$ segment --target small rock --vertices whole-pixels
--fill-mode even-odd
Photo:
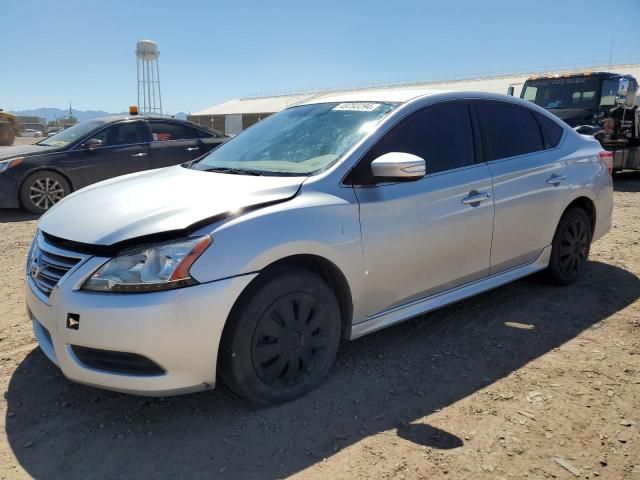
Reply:
[[[629,427],[633,425],[633,422],[629,420],[625,419],[623,419],[620,421],[620,425],[627,427]]]
[[[574,475],[574,476],[579,477],[581,474],[580,470],[568,462],[564,459],[560,457],[554,457],[553,459],[557,464],[561,466]]]
[[[617,438],[618,442],[623,443],[627,443],[630,439],[630,435],[627,433],[621,433]]]

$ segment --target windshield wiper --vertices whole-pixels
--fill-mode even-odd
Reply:
[[[228,167],[213,167],[203,170],[209,172],[225,173],[232,174],[245,175],[262,176],[263,174],[262,172],[255,170],[250,170]]]

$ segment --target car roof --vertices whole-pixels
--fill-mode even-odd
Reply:
[[[414,98],[443,93],[447,93],[447,90],[439,90],[419,88],[383,88],[379,89],[367,89],[338,93],[339,92],[321,95],[301,103],[302,104],[336,103],[351,102],[380,102],[403,103],[408,101]]]
[[[179,119],[174,117],[154,115],[112,115],[108,116],[95,118],[86,121],[96,120],[94,121],[100,121],[106,124],[112,123],[120,121],[141,119],[150,120],[174,121],[194,127],[201,130],[214,133],[223,136],[229,136],[223,132],[186,120]]]
[[[108,123],[125,120],[145,119],[150,120],[173,120],[186,123],[192,123],[185,120],[167,116],[151,115],[112,115],[108,116],[96,118],[93,120],[99,120]]]

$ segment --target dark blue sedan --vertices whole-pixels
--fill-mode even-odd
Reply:
[[[33,145],[14,146],[0,148],[0,208],[14,208],[23,207],[34,213],[42,214],[71,192],[99,181],[130,173],[180,164],[201,157],[230,138],[223,133],[207,129],[194,123],[166,117],[142,116],[115,116],[91,120],[80,123],[47,138]]]

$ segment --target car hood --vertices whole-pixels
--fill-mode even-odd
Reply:
[[[53,147],[48,146],[32,145],[20,145],[16,146],[5,147],[0,150],[0,161],[9,159],[21,156],[30,155],[34,155],[48,153],[57,149]]]
[[[306,177],[250,176],[199,171],[178,166],[128,175],[95,184],[66,197],[40,219],[39,228],[47,234],[66,240],[94,246],[110,246],[141,237],[166,233],[180,233],[208,221],[213,221],[225,215],[237,214],[245,209],[290,199],[295,196]]]

